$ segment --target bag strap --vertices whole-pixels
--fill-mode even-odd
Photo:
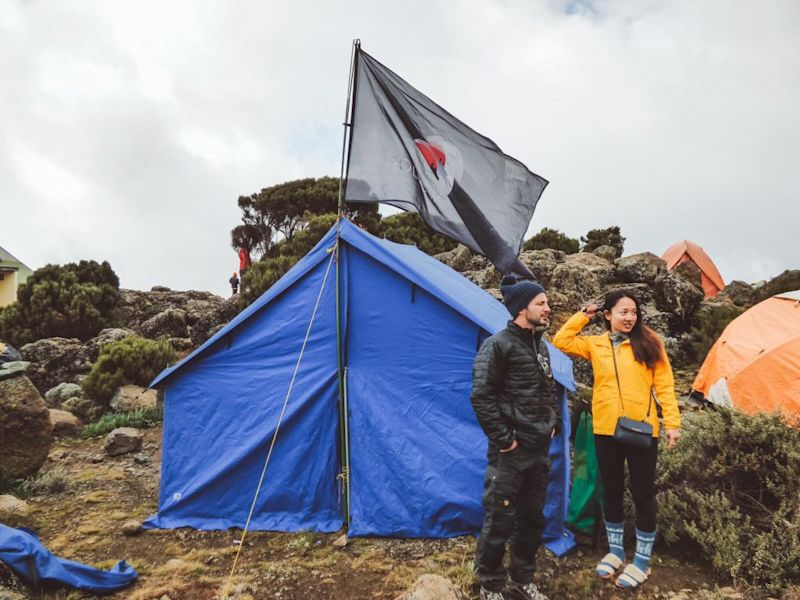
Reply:
[[[622,416],[625,416],[625,412],[620,383],[619,375],[616,358],[616,352],[612,341],[609,334],[609,340],[611,347],[616,380],[618,389]],[[646,416],[646,419],[649,419],[650,412],[652,405],[652,401],[654,398],[654,392],[651,386],[651,392],[648,404],[648,408]]]

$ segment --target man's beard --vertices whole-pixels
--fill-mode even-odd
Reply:
[[[549,317],[545,320],[530,318],[532,317],[526,317],[528,322],[534,329],[545,328],[549,327]]]

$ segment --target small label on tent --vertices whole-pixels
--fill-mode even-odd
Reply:
[[[180,500],[182,496],[180,492],[175,492],[172,497],[174,501],[178,501]]]

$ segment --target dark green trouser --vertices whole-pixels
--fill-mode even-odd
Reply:
[[[485,477],[483,503],[486,512],[476,552],[476,569],[481,585],[489,591],[502,591],[506,583],[506,570],[503,564],[506,543],[510,546],[509,576],[513,581],[523,584],[531,583],[533,577],[535,556],[540,544],[545,523],[543,510],[550,467],[546,449],[536,450],[519,447],[511,452],[491,455]]]

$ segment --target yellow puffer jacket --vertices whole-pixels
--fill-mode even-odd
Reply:
[[[566,353],[592,361],[594,376],[592,407],[594,433],[600,435],[613,435],[617,420],[621,414],[621,404],[614,367],[611,342],[608,333],[597,336],[582,336],[578,334],[590,320],[584,313],[580,312],[571,317],[556,334],[552,341],[556,347]],[[653,389],[663,412],[664,427],[668,429],[680,429],[680,415],[674,389],[673,375],[667,355],[652,371],[645,365],[636,361],[630,341],[626,340],[615,348],[617,366],[625,416],[637,420],[645,420],[651,398],[651,389]],[[658,437],[659,427],[656,408],[653,402],[648,421],[653,425],[654,437]]]

